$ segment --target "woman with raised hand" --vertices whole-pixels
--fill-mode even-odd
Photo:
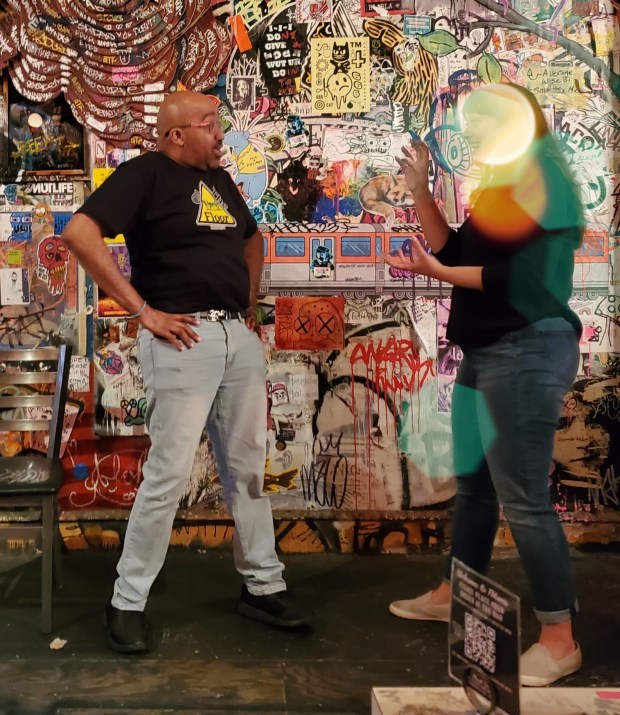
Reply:
[[[422,142],[413,141],[398,160],[406,178],[431,255],[416,241],[409,255],[384,256],[390,265],[429,276],[454,285],[447,336],[464,350],[452,400],[452,430],[457,491],[451,549],[442,582],[432,591],[412,599],[393,602],[389,610],[401,618],[450,621],[450,575],[453,556],[483,574],[489,567],[501,503],[527,576],[541,630],[539,639],[521,658],[521,684],[542,687],[581,668],[581,650],[572,635],[572,618],[577,608],[566,539],[549,494],[549,476],[555,433],[565,393],[569,390],[577,372],[581,324],[567,304],[572,291],[574,253],[582,241],[583,215],[577,190],[561,152],[532,93],[514,84],[481,86],[467,97],[461,108],[479,186],[470,197],[470,214],[458,230],[450,229],[428,190],[429,151]]]

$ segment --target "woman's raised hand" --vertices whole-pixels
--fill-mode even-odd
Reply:
[[[415,199],[417,195],[428,193],[428,185],[429,177],[428,170],[430,158],[429,150],[424,142],[420,141],[412,140],[410,146],[403,146],[401,150],[404,156],[402,157],[395,157],[395,159],[403,171],[409,189]]]
[[[439,278],[441,274],[443,266],[435,257],[427,252],[419,240],[413,240],[411,243],[411,255],[404,255],[403,250],[399,248],[396,256],[384,253],[380,254],[386,263],[398,269],[420,274],[435,278]]]

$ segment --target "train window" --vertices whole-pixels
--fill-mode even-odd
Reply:
[[[343,236],[341,242],[341,255],[344,257],[369,257],[371,254],[371,241],[370,237],[353,237]]]
[[[305,239],[302,237],[276,237],[275,244],[275,255],[278,257],[303,257],[305,254]]]
[[[333,239],[331,238],[319,237],[321,238],[316,237],[311,239],[312,256],[314,257],[316,255],[316,251],[319,246],[322,246],[326,248],[331,256],[333,256]]]
[[[268,244],[267,237],[263,235],[263,253],[264,257],[267,257],[268,253]]]
[[[391,237],[389,242],[390,252],[395,252],[399,249],[403,247],[403,243],[407,242],[407,245],[410,246],[411,242],[411,237],[406,235],[401,236],[395,236]]]
[[[380,256],[382,252],[382,238],[381,236],[377,236],[375,237],[376,247],[376,256]]]

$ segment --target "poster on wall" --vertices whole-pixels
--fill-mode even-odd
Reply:
[[[403,34],[407,36],[411,35],[424,34],[428,33],[432,30],[433,21],[432,17],[426,15],[412,14],[408,14],[403,17]]]
[[[271,96],[276,97],[292,95],[298,93],[297,80],[301,77],[302,61],[302,53],[305,37],[301,26],[290,22],[275,22],[268,26],[262,37],[258,48],[263,78],[267,85]]]
[[[312,109],[318,114],[340,114],[353,112],[366,112],[370,110],[370,46],[368,37],[360,37],[354,38],[346,37],[344,38],[312,38],[311,43]]]
[[[8,153],[6,164],[1,167],[2,176],[15,178],[24,174],[71,174],[84,175],[86,171],[86,156],[83,126],[75,119],[67,102],[62,95],[54,99],[40,103],[26,99],[16,92],[9,81],[5,77],[3,84],[4,103],[9,106],[7,123],[8,143]]]
[[[333,17],[333,7],[332,0],[296,0],[296,12],[295,17],[297,22],[301,23],[318,22],[330,22]]]
[[[436,310],[437,320],[437,364],[438,390],[438,412],[451,413],[452,397],[458,368],[464,356],[460,347],[448,340],[446,333],[450,309],[451,299],[439,298],[437,302]]]
[[[83,294],[78,290],[79,274],[76,261],[60,240],[60,235],[76,209],[84,200],[84,182],[51,179],[36,176],[27,182],[13,183],[0,185],[0,268],[5,271],[0,287],[9,299],[0,301],[2,305],[3,330],[0,336],[0,345],[25,347],[48,344],[54,336],[58,336],[79,351],[84,331],[84,317],[79,312]]]
[[[361,15],[364,17],[373,17],[379,15],[383,16],[388,15],[396,15],[415,14],[415,0],[361,0]]]
[[[30,241],[32,237],[31,227],[32,219],[32,211],[3,211],[0,215],[0,241]]]
[[[28,281],[28,270],[24,268],[2,268],[0,271],[0,305],[28,305],[30,302],[30,297]]]
[[[92,183],[93,191],[100,187],[104,182],[114,171],[116,167],[111,167],[94,167],[92,173]],[[121,244],[125,244],[125,238],[122,233],[115,236],[108,236],[104,237],[104,241],[108,244],[114,243]]]
[[[248,111],[254,108],[256,97],[256,78],[249,76],[237,76],[230,79],[231,103],[234,109],[240,111]]]
[[[141,435],[145,433],[146,399],[144,393],[142,375],[139,367],[136,341],[138,322],[112,318],[96,321],[93,349],[93,358],[96,382],[95,391],[95,433],[99,435]]]
[[[278,297],[275,302],[275,340],[277,349],[302,350],[342,350],[344,346],[344,297],[304,297],[300,298]]]
[[[577,88],[584,85],[584,68],[576,65],[570,60],[555,60],[543,61],[536,59],[528,59],[524,65],[525,77],[524,86],[536,96],[539,103],[552,104],[560,96],[563,104],[578,107],[583,106],[584,100]]]
[[[308,444],[312,439],[311,421],[315,403],[319,399],[317,378],[315,373],[304,366],[287,365],[284,371],[281,365],[276,363],[268,367],[267,391],[268,397],[268,428],[274,432],[276,443],[276,449],[281,448],[283,443],[295,443]]]
[[[364,132],[357,131],[350,127],[333,127],[329,126],[325,127],[323,138],[323,151],[324,161],[330,162],[348,160],[352,161],[361,160],[372,169],[381,169],[385,174],[387,169],[394,175],[400,170],[396,158],[402,156],[402,148],[410,145],[410,135],[377,128],[371,128]],[[397,183],[398,179],[394,177],[392,183]]]
[[[97,309],[97,316],[101,318],[106,317],[124,317],[128,315],[128,311],[123,308],[114,298],[110,297],[104,289],[96,284],[95,289],[96,298],[95,302]],[[126,244],[118,239],[123,239],[123,235],[119,235],[112,241],[105,240],[110,254],[123,277],[129,280],[131,276],[131,267],[129,255]]]

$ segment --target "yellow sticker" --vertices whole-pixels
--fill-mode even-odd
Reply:
[[[115,168],[94,168],[92,175],[93,191],[100,187],[109,176],[114,172]]]
[[[7,262],[9,266],[21,266],[22,262],[23,251],[16,249],[9,249],[7,252]]]

